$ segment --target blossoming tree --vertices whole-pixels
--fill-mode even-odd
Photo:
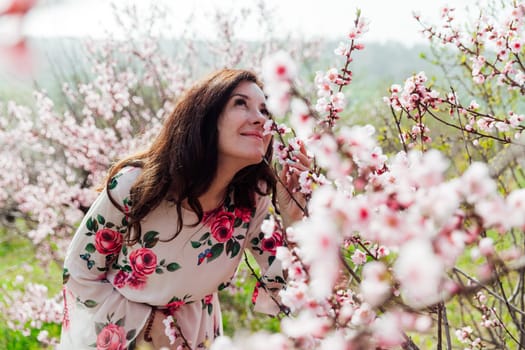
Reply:
[[[454,60],[468,75],[441,89],[422,72],[409,77],[403,85],[393,84],[384,100],[392,112],[391,136],[399,148],[384,152],[372,125],[352,126],[345,124],[346,86],[352,83],[352,63],[354,51],[365,49],[362,40],[368,25],[359,12],[346,40],[334,51],[341,59],[341,66],[316,73],[314,84],[317,99],[310,99],[295,59],[270,44],[248,57],[243,47],[223,46],[226,61],[217,64],[238,65],[266,56],[261,69],[273,119],[264,125],[266,132],[274,134],[277,166],[292,162],[298,149],[306,147],[314,161],[311,169],[300,174],[301,186],[294,192],[308,197],[304,220],[283,231],[278,215],[263,224],[264,239],[275,246],[287,241],[287,247],[274,247],[288,275],[287,287],[276,300],[283,312],[280,333],[218,338],[211,349],[357,349],[422,348],[424,339],[430,339],[440,348],[452,348],[462,343],[469,349],[517,348],[525,344],[523,303],[525,296],[523,230],[525,226],[525,195],[522,168],[513,163],[522,147],[524,78],[525,4],[505,1],[492,12],[483,12],[472,26],[463,29],[454,16],[454,8],[442,10],[443,25],[429,26],[417,15],[425,33],[442,55],[459,54]],[[93,199],[93,188],[99,183],[111,161],[141,146],[157,131],[164,114],[196,72],[176,59],[168,59],[159,49],[158,43],[152,39],[90,47],[95,79],[62,88],[66,107],[59,107],[44,92],[35,92],[35,111],[10,101],[0,108],[0,158],[6,167],[0,178],[0,215],[4,229],[32,240],[41,259],[59,261],[73,229]],[[58,299],[27,312],[13,312],[33,304],[17,295],[8,295],[15,307],[4,307],[13,328],[26,329],[29,321],[60,322]],[[41,297],[43,290],[28,284],[26,292]],[[227,29],[229,21],[218,21]],[[447,62],[439,58],[445,69]]]
[[[364,48],[360,41],[367,25],[359,14],[348,41],[335,50],[344,60],[341,68],[332,68],[315,76],[318,100],[313,104],[298,91],[296,69],[292,60],[283,53],[268,58],[265,69],[270,108],[279,117],[288,112],[295,135],[285,138],[288,129],[272,121],[267,124],[267,131],[276,133],[282,142],[275,147],[280,163],[292,162],[301,142],[295,136],[305,139],[317,166],[301,175],[302,183],[296,192],[311,196],[305,219],[286,231],[289,248],[278,248],[278,256],[288,272],[288,287],[280,294],[281,302],[292,316],[282,319],[282,333],[268,338],[274,349],[351,349],[420,348],[412,338],[415,333],[430,333],[438,349],[456,347],[460,342],[469,349],[522,347],[525,339],[523,327],[524,271],[523,231],[525,222],[522,168],[511,167],[518,152],[523,152],[521,103],[524,93],[524,29],[525,3],[507,3],[493,13],[482,13],[469,32],[455,20],[453,8],[443,8],[443,26],[431,26],[422,23],[425,33],[438,51],[444,44],[447,54],[457,52],[461,68],[470,75],[471,83],[461,79],[463,95],[480,98],[463,105],[459,88],[446,92],[438,91],[422,72],[409,77],[403,86],[393,84],[385,101],[391,108],[401,152],[386,155],[379,146],[372,126],[347,126],[340,120],[345,106],[343,88],[351,82],[350,64],[353,52]],[[449,147],[462,147],[464,155],[450,159],[436,149],[431,126],[454,135],[457,129],[459,143]],[[214,344],[213,349],[257,349],[262,335],[234,339],[222,339]],[[456,177],[449,169],[452,163],[461,169]]]

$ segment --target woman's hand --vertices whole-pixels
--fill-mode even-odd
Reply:
[[[299,177],[302,172],[310,170],[311,160],[306,154],[306,150],[302,141],[299,140],[300,148],[294,156],[294,160],[286,162],[279,174],[279,180],[277,186],[277,203],[285,227],[289,226],[294,222],[300,220],[306,213],[307,200],[305,195],[297,190],[299,189]]]

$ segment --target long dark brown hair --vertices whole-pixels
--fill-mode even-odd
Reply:
[[[171,200],[175,203],[178,216],[178,227],[171,239],[175,238],[183,228],[182,205],[184,199],[196,214],[199,220],[192,226],[197,225],[203,218],[203,210],[198,198],[205,193],[216,175],[218,162],[218,134],[217,125],[218,119],[233,91],[242,81],[254,82],[262,89],[262,85],[253,72],[245,70],[223,69],[212,74],[186,91],[178,101],[173,111],[165,121],[159,134],[147,150],[127,157],[116,163],[109,172],[106,182],[106,189],[111,200],[124,213],[122,206],[113,199],[108,189],[112,178],[125,166],[141,167],[142,171],[130,190],[131,208],[126,213],[128,217],[128,230],[125,238],[129,245],[141,240],[141,220],[164,200]],[[253,208],[255,205],[255,194],[266,195],[275,192],[276,178],[270,166],[273,148],[271,142],[265,154],[265,161],[244,168],[235,175],[228,189],[228,193],[232,193],[235,206]]]

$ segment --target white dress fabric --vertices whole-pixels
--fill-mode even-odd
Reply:
[[[80,225],[69,247],[64,264],[64,296],[65,308],[61,339],[58,349],[70,350],[91,349],[116,350],[133,349],[138,335],[145,327],[153,307],[159,309],[164,317],[172,316],[175,321],[173,329],[179,343],[182,338],[186,339],[191,349],[206,349],[222,331],[222,322],[217,292],[229,284],[237,269],[245,249],[250,249],[260,267],[262,275],[261,282],[272,290],[281,288],[284,284],[281,266],[275,258],[275,248],[282,244],[282,235],[276,231],[272,237],[264,237],[260,229],[261,223],[267,215],[270,202],[268,197],[257,197],[256,209],[236,208],[228,196],[222,208],[206,214],[202,222],[194,227],[186,225],[196,223],[197,217],[192,211],[183,209],[183,219],[185,226],[175,239],[169,240],[177,229],[177,210],[173,203],[164,201],[141,222],[142,239],[133,246],[124,245],[122,234],[126,231],[127,217],[110,200],[104,189],[93,204]],[[140,172],[141,168],[125,167],[113,178],[109,186],[113,199],[127,211],[132,204],[129,199],[130,189]],[[269,314],[276,314],[280,309],[263,288],[259,288],[255,310]]]

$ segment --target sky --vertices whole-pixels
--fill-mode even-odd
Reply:
[[[369,30],[364,41],[384,42],[392,39],[409,45],[426,42],[420,33],[421,26],[412,17],[413,10],[419,12],[423,18],[436,22],[441,8],[448,4],[460,8],[475,4],[475,0],[452,0],[448,2],[440,0],[266,0],[265,4],[274,12],[273,18],[275,23],[274,30],[276,36],[290,34],[297,37],[306,37],[343,38],[351,27],[357,7],[362,10],[362,15],[370,21]],[[108,32],[118,33],[118,26],[115,22],[109,0],[40,0],[39,5],[29,13],[24,24],[24,33],[34,36],[86,36],[97,37],[104,36]],[[238,13],[240,7],[248,7],[258,1],[240,0],[154,0],[166,5],[172,35],[178,35],[186,29],[189,16],[193,14],[191,23],[194,28],[194,35],[212,39],[215,33],[210,23],[214,12],[218,9],[225,13]],[[239,32],[239,38],[248,39],[260,39],[258,24],[254,21],[248,19]],[[142,13],[147,13],[147,5],[153,0],[116,0],[117,5],[121,6],[125,3],[135,3]]]

